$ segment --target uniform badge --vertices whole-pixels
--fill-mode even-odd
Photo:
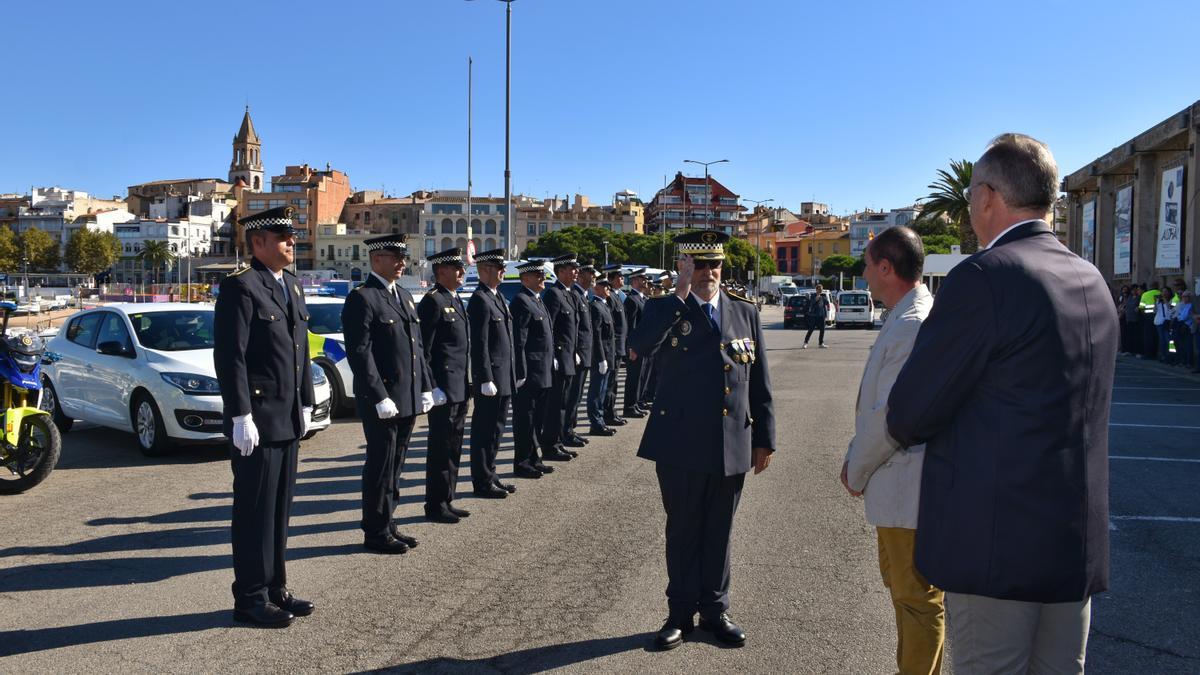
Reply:
[[[294,283],[293,287],[296,294],[298,296],[302,297],[303,295],[298,285]]]
[[[33,344],[31,337],[28,335],[23,335],[21,338],[21,344],[25,346],[29,346]]]
[[[692,326],[688,320],[681,321],[679,326],[679,330],[682,335],[688,335],[692,330]]]
[[[679,341],[678,337],[672,336],[671,341],[671,346],[673,347],[677,347],[679,343]]]

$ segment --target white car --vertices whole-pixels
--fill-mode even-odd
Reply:
[[[873,303],[869,292],[861,290],[847,290],[840,293],[838,298],[835,322],[838,328],[852,326],[862,327],[869,329],[873,329]]]
[[[79,312],[70,317],[56,336],[49,341],[44,359],[42,408],[51,412],[61,431],[69,431],[75,419],[134,433],[140,450],[149,457],[165,454],[178,442],[214,442],[222,440],[222,406],[213,361],[213,306],[182,303],[145,303],[141,304],[115,304]],[[312,415],[315,430],[329,426],[329,384],[315,385],[317,402]]]

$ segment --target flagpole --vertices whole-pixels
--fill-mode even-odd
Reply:
[[[467,224],[467,243],[464,252],[467,256],[467,264],[473,264],[473,255],[470,254],[472,246],[473,232],[471,206],[472,184],[472,126],[473,60],[469,55],[468,60],[468,106],[467,115],[468,119],[467,150],[467,187],[466,212]]]

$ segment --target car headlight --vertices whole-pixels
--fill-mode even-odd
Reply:
[[[202,375],[183,373],[162,373],[161,376],[164,381],[178,388],[186,394],[193,395],[220,395],[218,380],[212,377]]]
[[[314,363],[311,364],[313,382],[314,386],[326,385],[327,379],[323,368]]]

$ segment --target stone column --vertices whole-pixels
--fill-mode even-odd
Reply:
[[[1148,284],[1155,280],[1155,260],[1157,241],[1157,225],[1159,194],[1159,185],[1161,169],[1158,156],[1154,153],[1138,154],[1136,165],[1137,176],[1134,188],[1133,205],[1131,268],[1132,279],[1137,283]]]
[[[1118,183],[1125,180],[1125,177],[1114,177],[1106,175],[1101,175],[1099,181],[1099,193],[1096,198],[1095,260],[1093,262],[1107,281],[1112,282],[1114,269],[1113,256],[1114,248],[1115,194],[1115,188]]]

